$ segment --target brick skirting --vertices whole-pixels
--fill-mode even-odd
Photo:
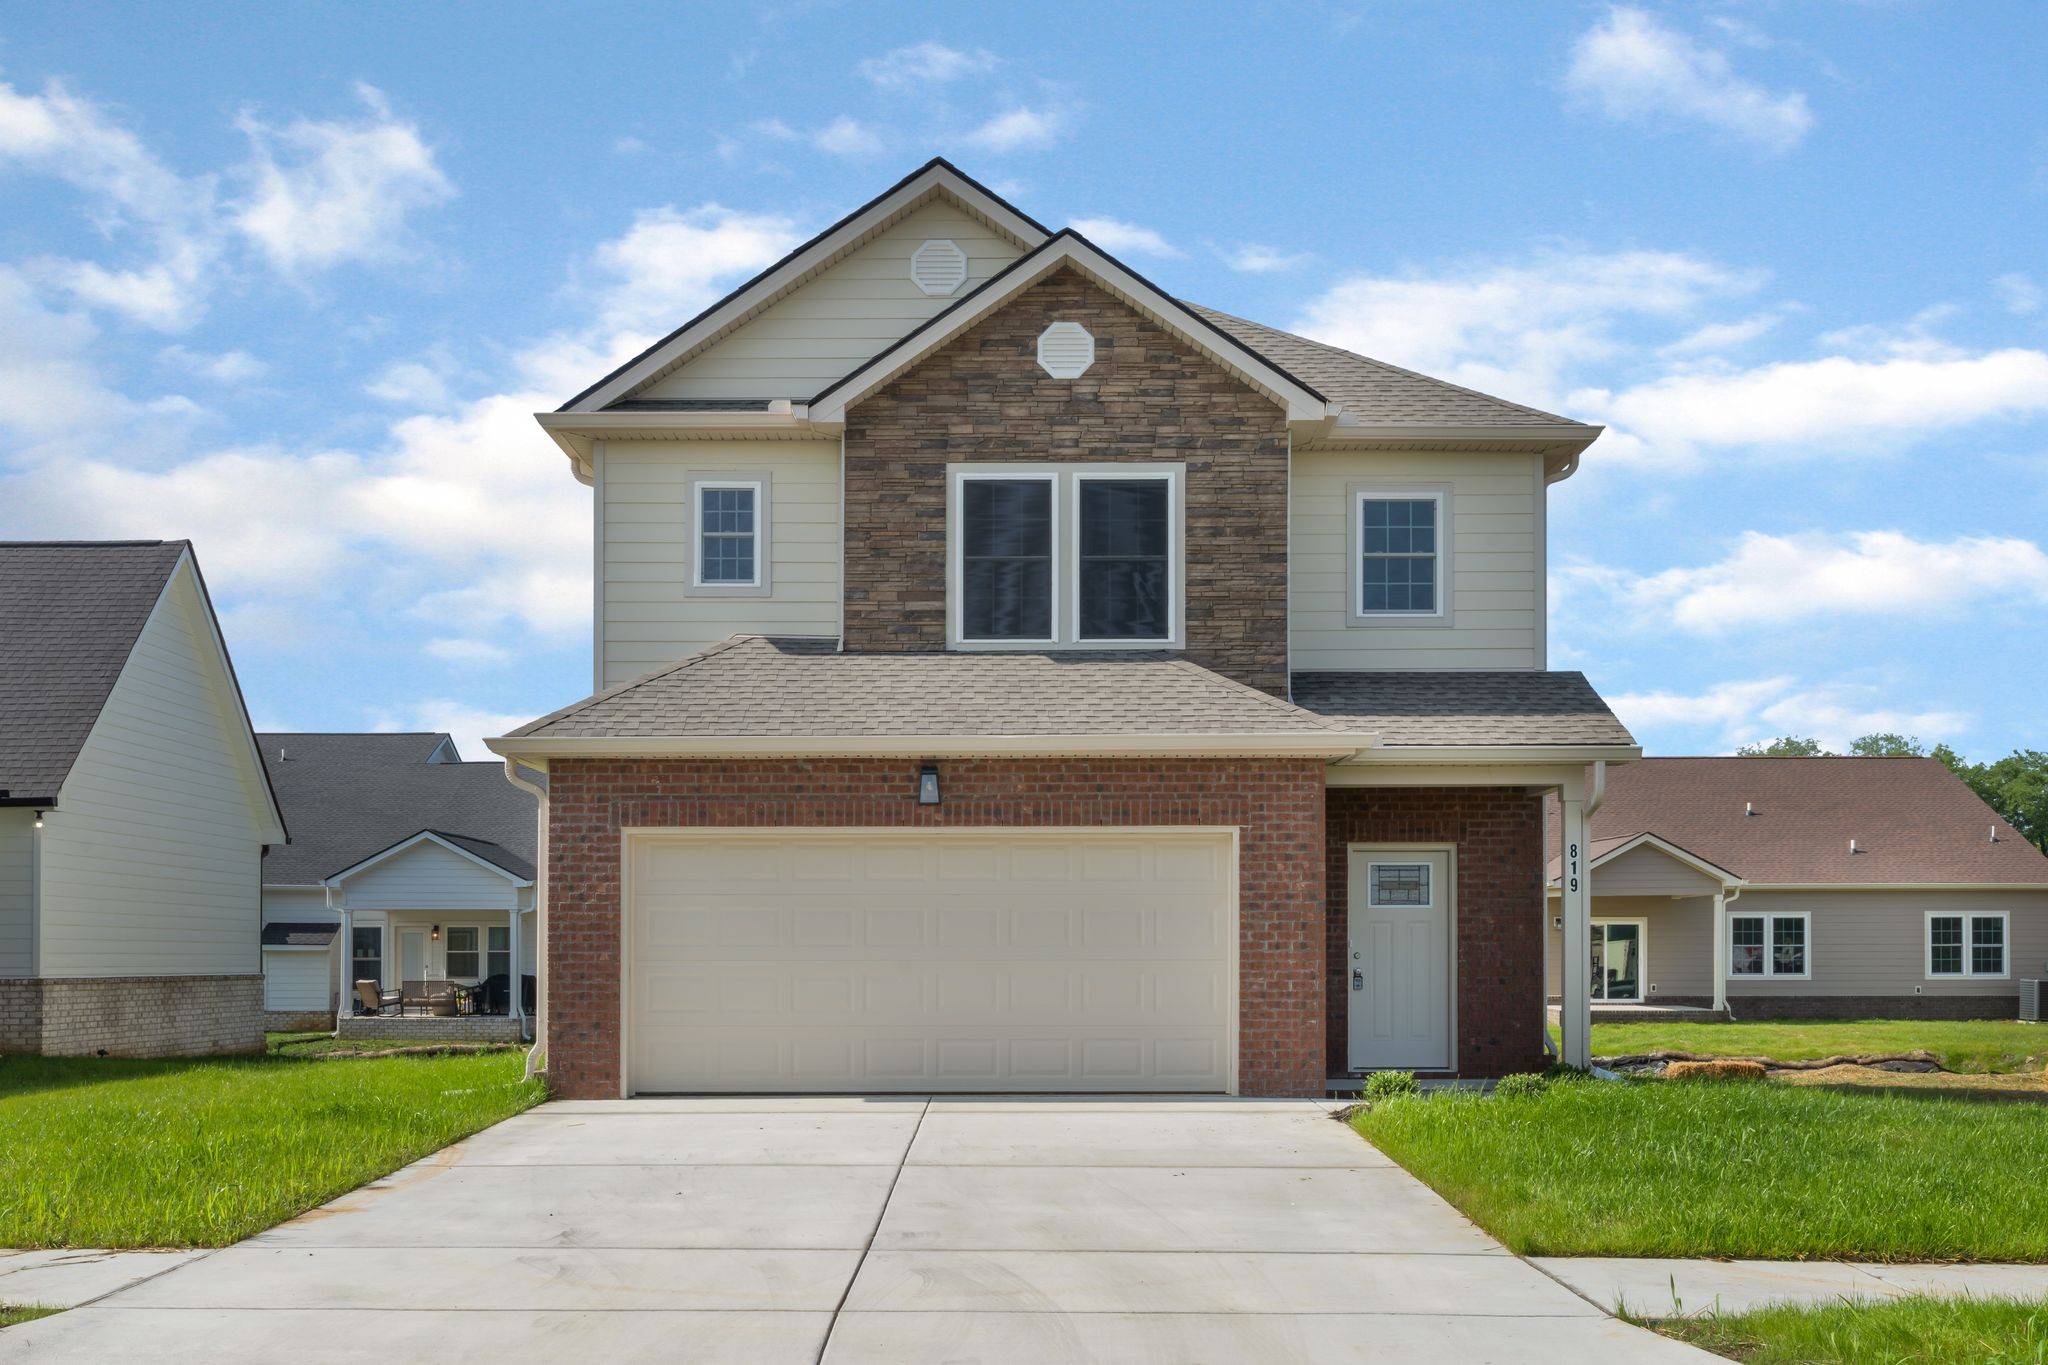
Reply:
[[[516,1042],[522,1039],[521,1022],[510,1015],[416,1016],[364,1016],[345,1016],[340,1023],[339,1036],[348,1039],[384,1039],[414,1043],[437,1042]]]
[[[263,977],[254,975],[85,978],[0,978],[0,1050],[48,1055],[101,1055],[131,1057],[195,1056],[262,1052],[264,1045]]]
[[[1490,1077],[1542,1068],[1546,1061],[1541,1040],[1546,1018],[1543,973],[1545,919],[1541,798],[1514,787],[1335,788],[1327,795],[1327,1059],[1330,1077],[1348,1074],[1348,844],[1456,844],[1456,1074],[1467,1077]]]
[[[1320,1095],[1325,1077],[1322,969],[1324,931],[1323,764],[1313,760],[956,760],[943,763],[944,804],[916,805],[916,758],[814,761],[555,760],[550,764],[548,1069],[552,1094],[564,1098],[613,1098],[620,1089],[620,830],[624,827],[994,827],[1237,826],[1240,836],[1239,1085],[1246,1095]]]
[[[265,1010],[264,1026],[267,1031],[290,1032],[332,1031],[335,1023],[335,1013],[331,1008],[326,1010],[298,1011]]]
[[[1836,1019],[2017,1020],[2019,999],[2016,992],[2008,995],[1768,996],[1730,995],[1728,1004],[1736,1021],[1776,1019]]]

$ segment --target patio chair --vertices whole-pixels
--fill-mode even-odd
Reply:
[[[375,1015],[382,1014],[386,1008],[401,1006],[402,993],[397,990],[383,990],[377,980],[361,979],[354,982],[358,1001],[357,1013]]]
[[[487,1015],[502,1015],[508,1012],[510,994],[509,979],[504,973],[498,973],[485,978],[469,989],[474,1012]]]

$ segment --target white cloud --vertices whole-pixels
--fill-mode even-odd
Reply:
[[[886,149],[882,137],[873,129],[849,116],[841,115],[812,136],[813,145],[828,154],[854,160],[868,159],[879,155]]]
[[[920,43],[895,49],[879,57],[862,60],[855,69],[861,76],[881,88],[896,90],[944,84],[972,75],[984,74],[994,70],[998,63],[994,55],[982,50],[965,51],[928,40]]]
[[[245,351],[233,350],[217,353],[200,352],[181,345],[172,345],[159,352],[158,357],[163,363],[214,382],[229,385],[249,383],[264,377],[269,367],[261,360]]]
[[[1257,244],[1247,244],[1221,252],[1223,258],[1232,270],[1254,274],[1278,272],[1295,268],[1303,264],[1309,259],[1306,253],[1288,253],[1276,248]]]
[[[648,142],[636,136],[624,135],[615,139],[611,147],[614,154],[625,156],[637,155],[648,150]]]
[[[1686,631],[1713,636],[1754,626],[1779,626],[1851,616],[1886,618],[1925,617],[1989,599],[2048,605],[2048,556],[2035,542],[2011,537],[1963,537],[1943,542],[1922,541],[1893,530],[1775,536],[1756,532],[1743,533],[1729,555],[1717,563],[1640,575],[1588,565],[1567,566],[1560,574],[1563,598],[1589,593],[1643,624],[1666,623]]]
[[[154,452],[187,419],[200,415],[199,407],[179,394],[137,400],[110,387],[91,356],[100,332],[85,312],[50,308],[21,273],[0,265],[0,429],[15,438],[15,447],[0,453],[26,458],[44,443],[69,436],[118,443],[138,458]]]
[[[747,213],[709,204],[687,210],[664,207],[640,212],[625,235],[600,247],[594,255],[595,268],[609,280],[600,293],[600,327],[613,330],[666,332],[714,301],[735,279],[773,262],[803,240],[793,221],[780,215]]]
[[[1709,300],[1753,291],[1761,278],[1682,253],[1638,250],[1612,253],[1552,252],[1523,263],[1488,262],[1438,275],[1354,276],[1342,280],[1308,305],[1291,329],[1325,342],[1523,402],[1558,402],[1570,371],[1588,362],[1615,356],[1626,348],[1616,334],[1619,323],[1632,319],[1683,319]]]
[[[2048,295],[2044,295],[2043,288],[2024,273],[2014,272],[1999,276],[1993,283],[1995,293],[2002,307],[2015,315],[2029,315],[2039,310]]]
[[[1798,145],[1814,123],[1803,92],[1775,93],[1736,74],[1724,52],[1703,45],[1665,26],[1643,10],[1616,6],[1576,43],[1564,84],[1572,95],[1619,122],[1643,119],[1697,123],[1779,153]]]
[[[489,711],[457,700],[441,698],[418,702],[400,711],[377,712],[371,727],[375,732],[445,732],[451,736],[460,755],[465,761],[482,762],[494,761],[495,757],[483,743],[484,738],[501,736],[535,718],[530,715]]]
[[[1099,245],[1112,252],[1137,253],[1169,258],[1180,258],[1185,254],[1152,229],[1109,217],[1091,217],[1072,220],[1073,228]]]
[[[1987,419],[2048,414],[2048,352],[2015,348],[1970,355],[1864,360],[1840,355],[1739,369],[1723,366],[1670,375],[1617,391],[1584,388],[1567,399],[1574,414],[1620,428],[1602,447],[1606,456],[1682,461],[1709,447],[1761,447],[1815,453],[1894,446],[1925,435]]]
[[[501,645],[484,640],[456,637],[431,640],[424,647],[426,654],[453,665],[468,667],[496,667],[509,662],[515,657],[512,651]]]
[[[973,149],[994,153],[1003,153],[1038,149],[1051,145],[1065,130],[1071,120],[1066,111],[1043,108],[1036,109],[1021,105],[990,118],[964,135],[960,140]]]
[[[1659,348],[1659,353],[1666,356],[1684,356],[1721,353],[1739,348],[1775,330],[1781,320],[1776,314],[1764,313],[1732,322],[1706,324]]]
[[[275,268],[287,274],[359,260],[385,259],[402,252],[408,215],[448,200],[455,192],[415,124],[396,118],[386,98],[373,87],[358,84],[356,92],[367,113],[355,120],[317,121],[301,118],[279,127],[245,114],[238,122],[252,144],[251,158],[240,173],[250,186],[234,210],[233,221]]]
[[[1790,675],[1724,682],[1694,693],[1659,691],[1607,695],[1611,708],[1640,740],[1658,731],[1683,737],[1687,748],[1702,746],[1729,752],[1740,746],[1788,734],[1817,738],[1827,749],[1844,750],[1853,739],[1869,733],[1890,732],[1936,736],[1953,735],[1968,728],[1972,718],[1964,711],[1936,709],[1919,710],[1885,704],[1877,689],[1869,684],[1837,682],[1809,685]]]
[[[387,365],[364,389],[369,396],[394,404],[424,408],[441,408],[450,401],[451,395],[446,379],[436,367],[417,361],[402,361]]]

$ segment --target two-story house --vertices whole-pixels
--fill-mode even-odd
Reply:
[[[1546,497],[1601,431],[1178,300],[1072,230],[1051,231],[943,161],[930,162],[540,421],[596,496],[595,693],[490,746],[549,775],[542,808],[542,1029],[555,1092],[586,1097],[669,1091],[1146,1091],[1313,1095],[1377,1068],[1481,1078],[1544,1061],[1544,794],[1560,794],[1565,851],[1575,857],[1604,762],[1635,757],[1634,742],[1579,674],[1545,669]],[[1583,877],[1567,877],[1565,974],[1583,982],[1589,957]],[[1564,1056],[1587,1057],[1587,1010],[1566,1011]]]

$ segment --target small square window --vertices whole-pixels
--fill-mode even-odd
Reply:
[[[1426,864],[1371,864],[1369,874],[1369,901],[1372,906],[1426,906],[1430,904],[1430,867]]]

